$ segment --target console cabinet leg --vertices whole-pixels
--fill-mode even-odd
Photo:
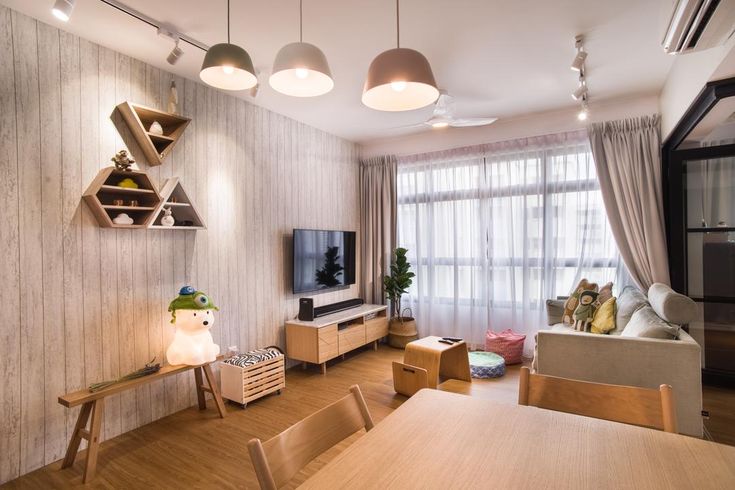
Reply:
[[[321,373],[322,375],[326,375],[326,362],[322,363],[321,362],[320,368],[321,366]]]

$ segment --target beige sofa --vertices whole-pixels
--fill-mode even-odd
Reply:
[[[618,299],[619,306],[616,317],[616,330],[609,335],[575,332],[572,328],[554,321],[561,318],[554,313],[560,304],[554,300],[547,302],[550,313],[550,329],[538,332],[534,370],[542,374],[602,383],[655,388],[664,383],[673,386],[676,404],[679,433],[702,438],[703,428],[702,422],[701,359],[700,347],[694,339],[671,320],[676,320],[680,324],[689,323],[696,313],[696,306],[690,299],[676,293],[666,286],[658,284],[651,287],[647,298],[636,290],[625,289]],[[658,317],[674,328],[675,338],[648,338],[630,335],[636,329],[631,320],[640,325],[642,316],[654,309]],[[629,331],[625,333],[625,327],[630,323]]]

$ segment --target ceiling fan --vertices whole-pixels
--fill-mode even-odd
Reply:
[[[403,127],[421,127],[425,125],[438,129],[438,128],[453,127],[457,128],[482,126],[491,124],[498,119],[494,117],[478,118],[467,118],[457,117],[455,111],[455,99],[444,90],[440,90],[440,94],[435,104],[432,116],[427,120],[421,123]]]

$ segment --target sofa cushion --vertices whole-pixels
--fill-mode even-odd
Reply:
[[[605,334],[615,329],[615,321],[616,299],[615,297],[611,297],[603,303],[595,313],[592,321],[590,330],[592,333]]]
[[[547,322],[549,326],[554,325],[558,323],[562,323],[563,319],[564,309],[565,300],[552,300],[550,299],[546,301]]]
[[[661,283],[655,283],[648,289],[648,301],[658,316],[668,322],[680,325],[684,325],[689,323],[696,317],[697,311],[697,305],[691,298],[676,292],[666,285]]]
[[[644,306],[634,312],[628,323],[621,334],[622,337],[635,337],[672,340],[677,338],[680,327],[675,325],[669,324],[658,316],[651,306]]]
[[[632,286],[627,286],[622,291],[616,301],[617,311],[615,321],[615,330],[610,334],[619,334],[624,330],[635,311],[645,306],[648,306],[648,302],[645,296],[639,290]]]

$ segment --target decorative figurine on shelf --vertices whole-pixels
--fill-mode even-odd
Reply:
[[[723,228],[728,227],[727,222],[724,220],[720,220],[719,222],[718,220],[717,227],[719,228]]]
[[[132,164],[136,161],[128,155],[127,150],[123,149],[116,153],[115,155],[111,160],[114,164],[115,168],[120,171],[129,171]]]
[[[125,178],[118,182],[117,186],[119,187],[133,189],[138,189],[139,185],[131,178]]]
[[[173,114],[177,114],[178,95],[176,86],[175,81],[171,81],[169,93],[168,104],[168,112]]]
[[[186,364],[191,365],[199,365],[211,362],[215,360],[220,351],[219,346],[215,344],[209,330],[214,324],[214,312],[219,310],[205,293],[196,290],[190,286],[183,286],[179,292],[178,297],[171,302],[167,310],[172,312],[172,322],[176,329],[173,339],[166,352],[167,361],[172,365]]]
[[[579,304],[576,308],[573,315],[574,319],[574,325],[575,331],[581,331],[583,332],[587,330],[594,316],[595,308],[594,303],[598,296],[598,292],[591,290],[583,290],[579,297]]]
[[[161,220],[161,225],[163,226],[170,227],[174,226],[175,222],[175,220],[172,215],[172,212],[170,208],[164,208],[163,211],[164,211],[164,215]]]
[[[113,223],[120,225],[130,225],[134,224],[134,220],[129,216],[125,213],[120,213],[113,219]]]
[[[152,134],[159,135],[163,135],[163,129],[161,125],[158,121],[153,121],[150,126],[148,131]]]

